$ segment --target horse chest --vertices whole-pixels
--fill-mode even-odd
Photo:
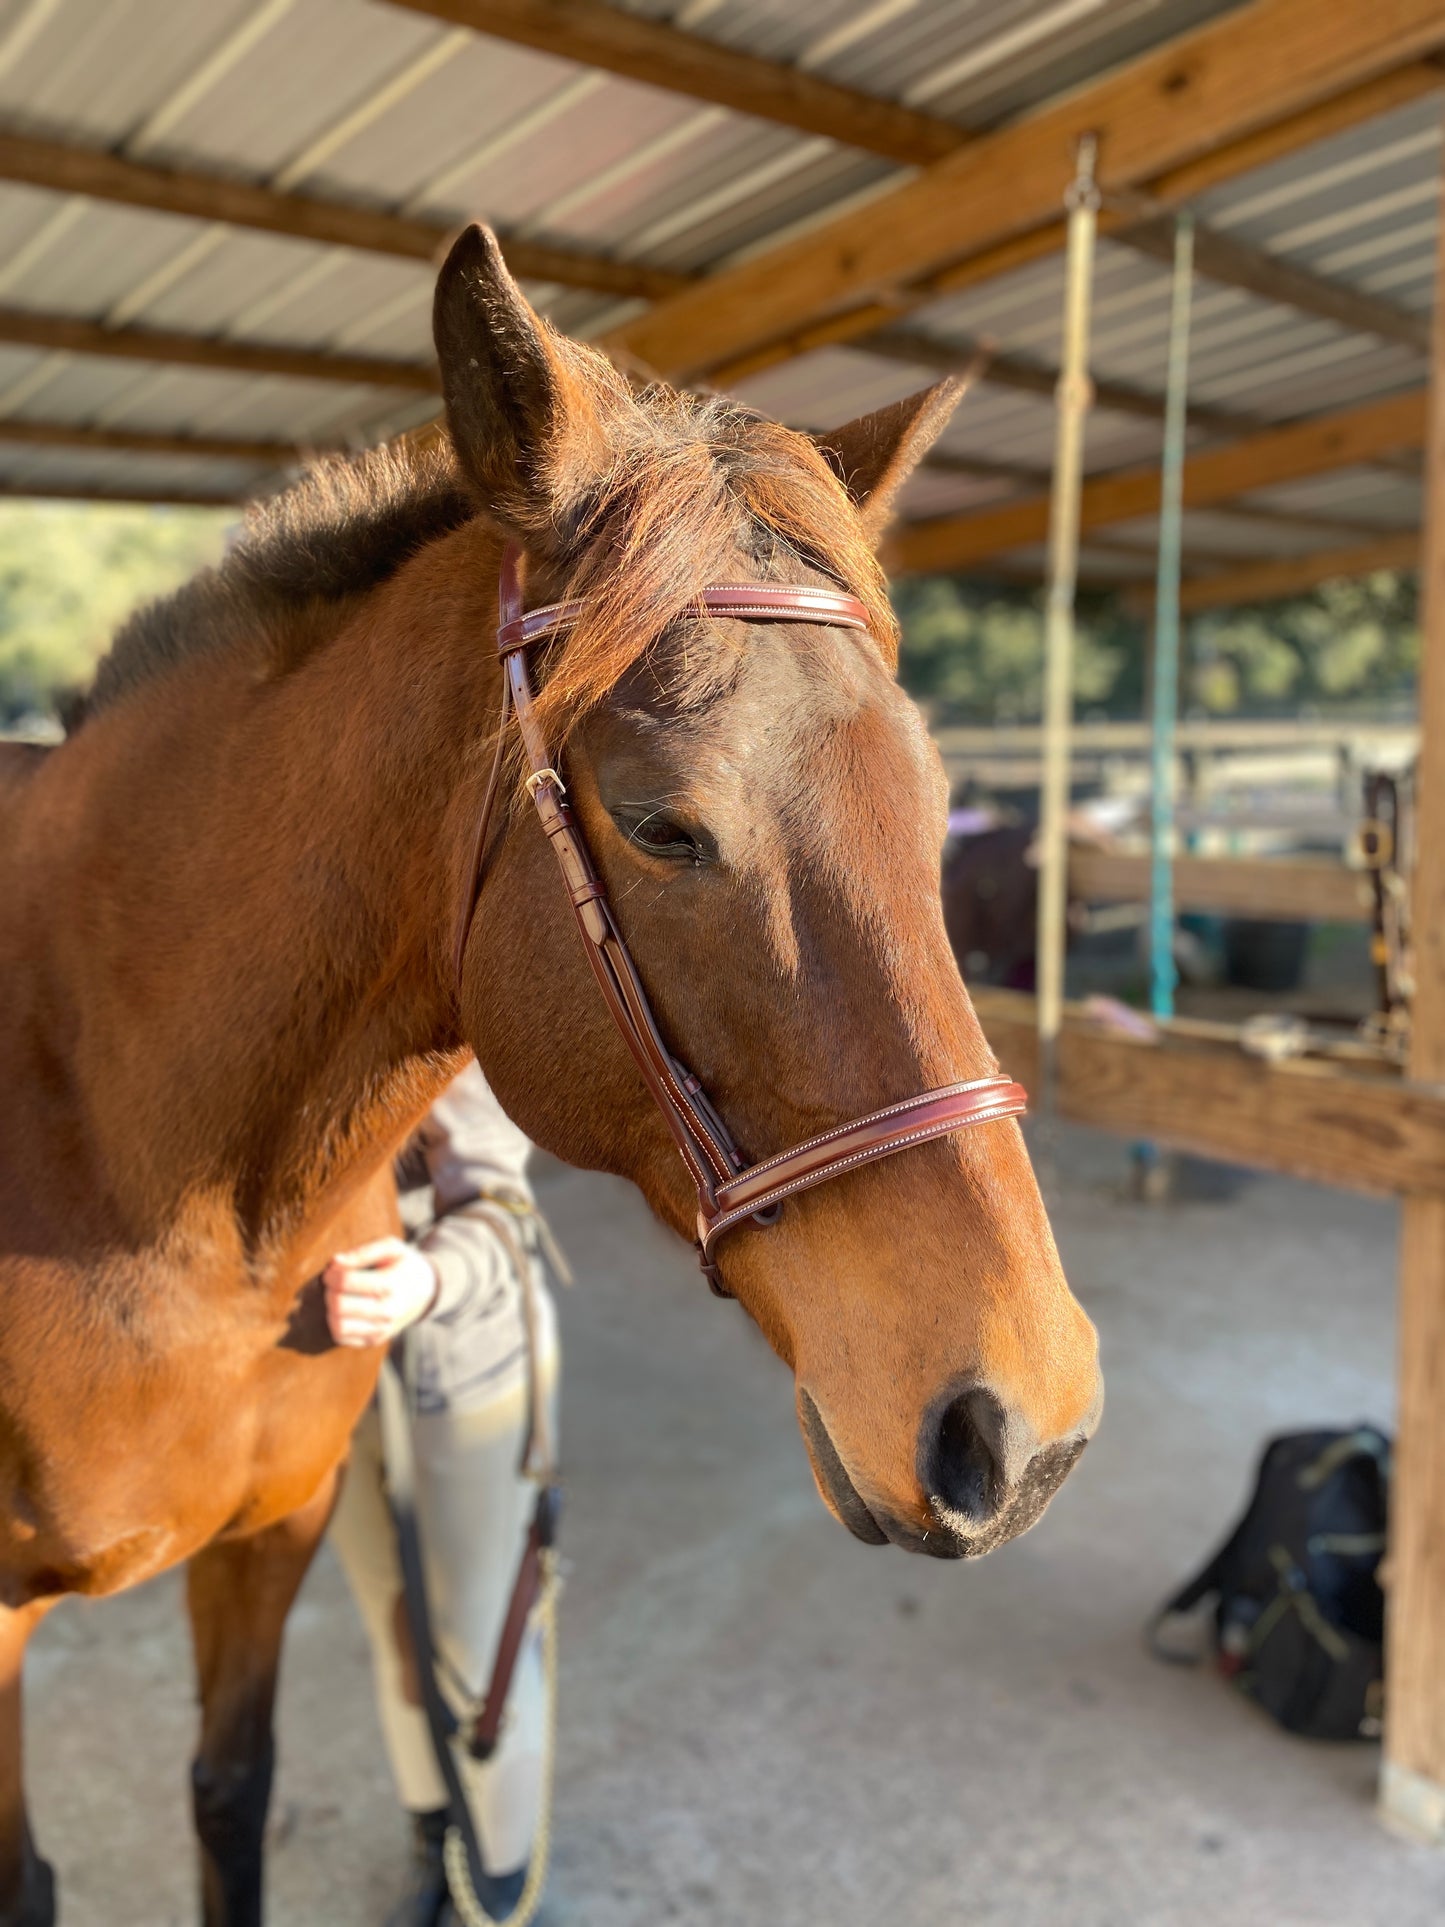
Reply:
[[[376,1355],[335,1350],[317,1332],[306,1289],[279,1314],[240,1290],[184,1293],[171,1287],[128,1296],[119,1288],[64,1332],[39,1315],[57,1282],[11,1264],[6,1278],[8,1318],[0,1343],[0,1594],[8,1604],[59,1592],[110,1593],[147,1579],[219,1536],[253,1532],[307,1503],[341,1455],[376,1378]]]

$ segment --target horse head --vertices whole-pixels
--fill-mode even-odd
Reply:
[[[575,811],[669,1044],[698,1075],[748,1156],[759,1159],[878,1107],[997,1070],[945,937],[938,886],[948,789],[938,756],[895,676],[897,634],[874,549],[897,488],[946,420],[957,395],[947,383],[814,441],[732,402],[653,387],[637,393],[598,355],[553,333],[515,288],[489,235],[472,228],[455,246],[438,283],[435,324],[451,438],[481,510],[477,540],[512,539],[525,549],[528,603],[585,597],[582,618],[540,652],[538,711],[557,749]],[[858,1538],[951,1557],[985,1552],[1034,1523],[1096,1425],[1101,1399],[1095,1330],[1068,1290],[1019,1128],[1012,1119],[918,1145],[788,1201],[777,1224],[734,1229],[719,1250],[724,1279],[794,1375],[799,1419],[822,1498]],[[545,838],[530,810],[514,808],[497,827],[463,963],[464,1028],[503,1104],[535,1140],[570,1162],[627,1176],[668,1224],[691,1236],[694,1189],[591,980]],[[703,617],[695,599],[704,584],[755,582],[841,587],[864,603],[870,632]]]

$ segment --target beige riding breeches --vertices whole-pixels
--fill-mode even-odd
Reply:
[[[516,1358],[510,1366],[450,1406],[413,1413],[417,1509],[442,1690],[458,1714],[473,1713],[486,1691],[536,1496],[536,1485],[518,1471],[529,1416],[525,1362]],[[396,1628],[402,1584],[393,1527],[386,1501],[379,1420],[373,1405],[358,1426],[331,1534],[368,1631],[381,1724],[399,1799],[413,1813],[440,1809],[447,1798],[423,1711],[407,1699]],[[456,1756],[489,1868],[508,1874],[528,1861],[544,1793],[546,1692],[540,1640],[535,1625],[529,1632],[514,1674],[500,1745],[491,1760],[479,1764],[458,1745]],[[539,1385],[555,1420],[558,1351],[554,1307],[539,1285]]]

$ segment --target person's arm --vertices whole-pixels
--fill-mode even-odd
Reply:
[[[421,1317],[449,1317],[492,1294],[509,1270],[511,1260],[485,1216],[472,1209],[484,1194],[512,1196],[529,1203],[531,1194],[524,1169],[531,1144],[505,1116],[475,1063],[452,1083],[431,1111],[420,1133],[437,1211],[434,1224],[414,1245],[392,1237],[335,1256],[324,1273],[328,1323],[335,1342],[344,1346],[384,1345]]]
[[[439,1286],[432,1313],[443,1320],[472,1305],[486,1302],[511,1277],[512,1258],[481,1201],[507,1197],[530,1206],[532,1194],[525,1170],[532,1147],[525,1135],[509,1120],[474,1062],[448,1087],[430,1113],[421,1137],[434,1197],[434,1222],[417,1243],[434,1268]]]

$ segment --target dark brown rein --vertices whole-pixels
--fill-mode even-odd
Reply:
[[[481,881],[488,832],[503,763],[507,721],[514,712],[529,768],[526,784],[568,887],[586,954],[609,1010],[672,1134],[696,1188],[698,1260],[715,1293],[728,1297],[712,1254],[720,1236],[744,1220],[771,1224],[788,1197],[900,1150],[982,1123],[1023,1114],[1026,1091],[1004,1075],[947,1085],[892,1104],[749,1166],[698,1080],[666,1047],[628,948],[614,918],[535,714],[527,651],[579,618],[581,602],[554,603],[524,614],[518,544],[507,544],[501,562],[497,643],[504,670],[503,702],[494,763],[470,858],[455,949],[458,986]],[[719,618],[814,623],[867,631],[866,612],[857,598],[814,587],[745,584],[707,586],[699,595],[699,609]]]

